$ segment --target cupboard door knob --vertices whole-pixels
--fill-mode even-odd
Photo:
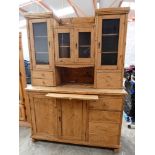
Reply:
[[[76,44],[76,49],[77,47],[77,42]]]
[[[100,48],[100,41],[98,44],[98,48]]]
[[[59,115],[59,122],[61,122],[61,117]]]

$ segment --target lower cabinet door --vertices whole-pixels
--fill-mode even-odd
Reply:
[[[57,119],[58,121],[57,117],[58,115],[56,103],[56,99],[49,99],[44,96],[38,96],[37,94],[37,96],[33,98],[33,103],[32,108],[34,108],[35,109],[31,110],[32,112],[32,121],[33,127],[36,133],[39,134],[45,134],[57,136]]]
[[[62,117],[61,115],[62,123],[62,138],[67,140],[84,140],[85,138],[85,128],[86,124],[85,111],[83,107],[83,101],[81,100],[64,100],[66,99],[59,101],[61,102],[62,110]]]

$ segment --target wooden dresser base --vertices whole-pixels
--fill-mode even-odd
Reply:
[[[113,149],[115,153],[118,153],[121,147],[121,145],[114,146],[104,145],[106,146],[97,145],[93,145],[89,143],[83,142],[79,142],[75,141],[65,140],[51,139],[51,138],[47,136],[46,138],[43,136],[44,137],[40,136],[31,136],[32,142],[36,142],[41,140],[44,141],[49,141],[59,143],[70,144],[77,145],[81,146],[80,145],[93,147],[102,148]]]
[[[121,128],[122,122],[122,117],[124,97],[126,93],[121,89],[115,90],[97,89],[85,89],[83,88],[73,89],[61,87],[49,88],[48,90],[43,87],[38,90],[38,87],[32,87],[27,89],[30,102],[31,115],[32,119],[32,136],[31,134],[32,141],[41,140],[45,140],[55,142],[66,143],[98,147],[115,149],[117,152],[120,147]]]

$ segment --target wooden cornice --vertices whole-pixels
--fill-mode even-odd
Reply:
[[[118,8],[107,8],[97,9],[95,13],[97,15],[102,15],[115,14],[128,14],[130,10],[130,8],[128,7],[120,7]]]

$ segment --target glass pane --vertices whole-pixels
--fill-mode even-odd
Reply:
[[[34,36],[47,36],[47,23],[46,22],[42,22],[40,23],[33,23],[33,32]]]
[[[36,54],[38,52],[48,52],[48,42],[47,37],[34,37],[35,47]]]
[[[117,65],[117,53],[102,53],[101,56],[101,65]]]
[[[82,45],[90,45],[91,43],[91,32],[79,32],[79,46]]]
[[[89,58],[90,56],[90,47],[79,47],[79,57],[82,58]]]
[[[70,34],[68,33],[59,33],[58,36],[59,46],[70,46]]]
[[[117,52],[118,50],[118,35],[113,35],[115,36],[102,36],[102,52],[111,52],[109,51],[114,52],[114,51]]]
[[[59,57],[62,58],[70,58],[70,47],[59,47]]]
[[[78,47],[79,54],[79,58],[90,58],[90,53],[91,39],[91,32],[79,32],[79,43],[78,41],[79,45],[79,49]]]
[[[49,64],[48,55],[48,53],[37,53],[36,56],[36,64]]]
[[[48,51],[48,44],[47,29],[47,24],[46,22],[42,22],[40,23],[33,23],[33,28],[34,42],[35,54],[36,60],[36,64],[49,64]]]
[[[103,19],[102,22],[102,34],[117,33],[119,33],[119,29],[120,19]]]

